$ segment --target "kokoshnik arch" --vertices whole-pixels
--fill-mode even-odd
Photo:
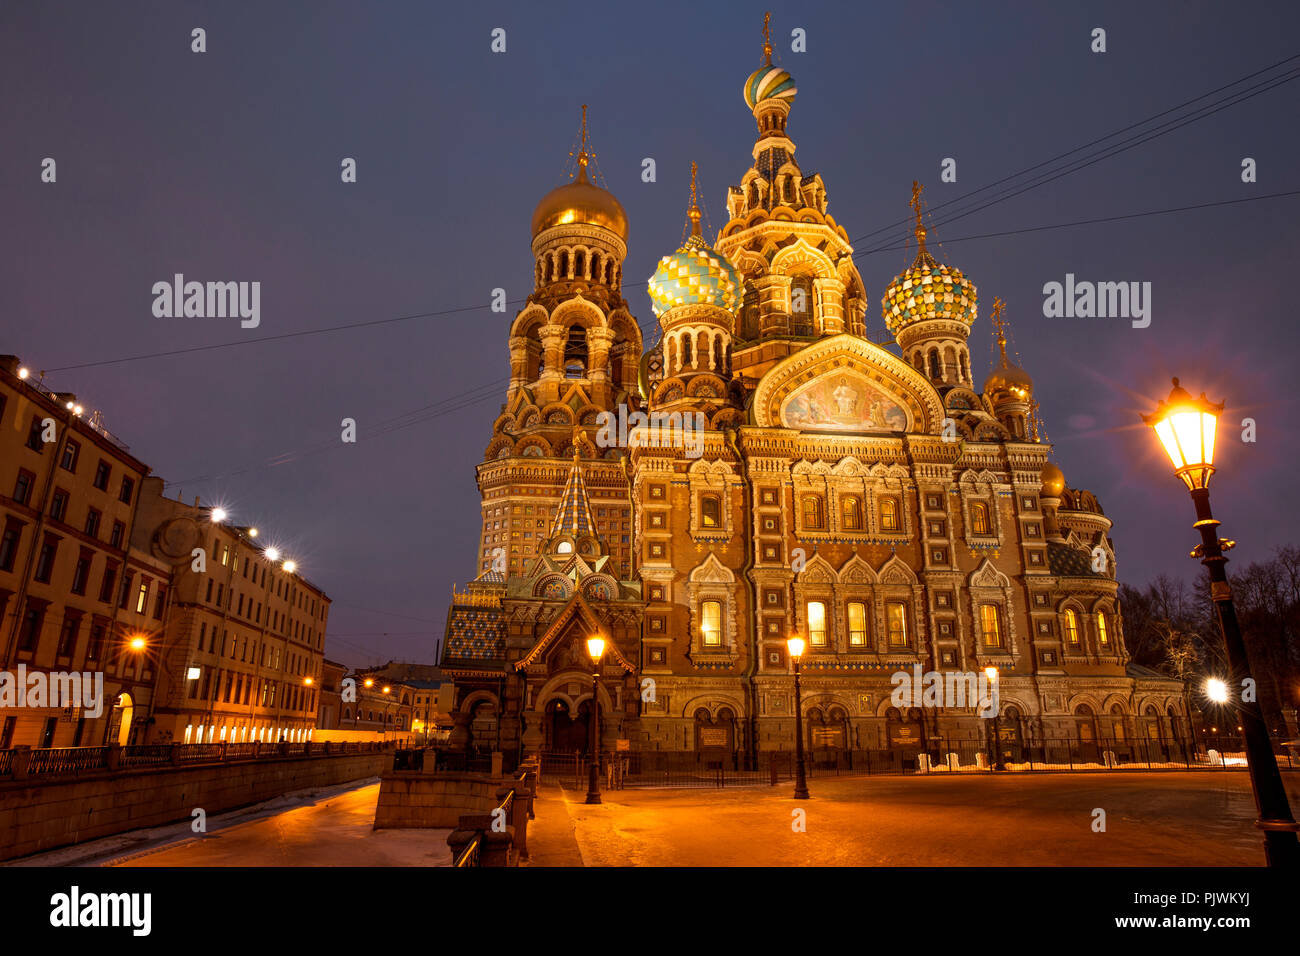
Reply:
[[[977,392],[966,341],[979,312],[974,282],[928,252],[919,185],[912,184],[918,256],[885,290],[881,311],[901,354],[867,340],[864,319],[870,302],[845,229],[829,214],[827,188],[817,173],[804,174],[786,127],[797,87],[764,46],[765,62],[744,81],[744,98],[758,125],[751,166],[726,195],[727,220],[710,248],[702,236],[693,175],[686,242],[661,260],[648,286],[660,332],[648,351],[621,291],[629,221],[617,198],[589,180],[585,117],[575,178],[544,196],[531,218],[535,289],[509,329],[510,384],[477,472],[483,523],[476,578],[451,601],[441,666],[457,685],[452,748],[503,751],[509,767],[525,753],[585,750],[593,681],[585,641],[597,632],[608,641],[599,686],[601,750],[623,741],[649,763],[696,762],[755,768],[794,745],[794,693],[786,637],[805,635],[803,708],[813,760],[843,762],[853,751],[889,749],[905,764],[936,735],[982,743],[987,729],[974,708],[900,712],[889,704],[895,671],[1000,671],[1001,726],[1017,745],[1048,737],[1090,743],[1141,737],[1175,746],[1189,734],[1181,684],[1127,661],[1108,520],[1093,494],[1068,487],[1041,430],[1030,377],[1009,361],[1002,305],[992,311],[1001,360]],[[700,456],[669,446],[604,448],[595,441],[601,418],[620,409],[704,416]]]

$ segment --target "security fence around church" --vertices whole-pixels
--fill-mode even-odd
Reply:
[[[1107,739],[1080,741],[1077,737],[1037,738],[1027,745],[1005,734],[997,747],[989,740],[931,738],[924,749],[899,748],[858,750],[810,748],[805,755],[807,773],[813,776],[1044,772],[1174,771],[1226,771],[1247,769],[1246,756],[1239,736],[1204,736],[1194,745],[1178,741]],[[599,776],[604,789],[663,788],[714,788],[773,785],[793,780],[795,772],[794,751],[759,751],[757,766],[746,766],[745,755],[738,753],[643,751],[601,753]],[[540,755],[542,781],[572,788],[587,788],[589,767],[587,754],[546,752]],[[1300,742],[1277,737],[1271,741],[1280,769],[1300,770]],[[440,755],[438,765],[465,770],[487,765],[491,758],[453,754]]]

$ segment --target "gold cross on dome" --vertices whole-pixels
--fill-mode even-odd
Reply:
[[[1003,301],[999,298],[995,297],[991,313],[991,322],[996,332],[1001,358],[1002,366],[1007,366],[1005,327],[1006,329],[1006,321],[1003,315],[1005,307]]]
[[[770,11],[764,13],[764,23],[763,27],[764,47],[765,65],[770,66],[773,49],[771,42],[770,31]]]

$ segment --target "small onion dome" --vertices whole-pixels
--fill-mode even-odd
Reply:
[[[654,274],[648,281],[648,291],[656,317],[661,317],[673,307],[690,304],[705,304],[717,306],[733,314],[737,312],[742,296],[742,280],[737,270],[725,256],[708,247],[699,235],[693,235],[673,254],[662,258]]]
[[[1060,497],[1065,488],[1065,478],[1061,468],[1049,462],[1043,468],[1041,474],[1042,483],[1041,488],[1041,495],[1049,497]]]
[[[628,226],[626,214],[620,202],[609,192],[587,181],[584,164],[576,178],[546,194],[535,208],[531,223],[531,236],[535,237],[545,230],[557,225],[580,224],[599,226],[613,232],[626,242],[628,235]]]
[[[745,100],[751,110],[755,109],[760,102],[772,99],[781,99],[790,105],[798,91],[793,79],[788,72],[778,67],[768,64],[753,72],[746,80],[743,91]]]
[[[1032,392],[1033,384],[1031,377],[1021,369],[1013,365],[1006,364],[998,367],[989,375],[984,384],[984,394],[991,396],[1000,392],[1011,392],[1021,399],[1027,399]]]
[[[969,328],[977,316],[977,300],[976,287],[960,270],[938,263],[923,249],[914,265],[895,278],[886,291],[882,304],[883,317],[890,331],[896,334],[903,328],[916,322],[938,319],[961,321]]]

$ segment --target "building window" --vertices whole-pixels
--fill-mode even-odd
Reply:
[[[134,483],[132,479],[124,476],[121,483],[121,487],[119,496],[119,500],[127,504],[131,503],[134,489]]]
[[[63,521],[67,514],[69,500],[69,496],[67,492],[60,489],[53,494],[50,511],[51,517],[57,521]]]
[[[16,480],[13,498],[16,503],[25,505],[29,503],[36,476],[31,472],[24,469],[20,469]]]
[[[29,652],[35,649],[38,642],[43,621],[44,613],[44,606],[31,606],[25,611],[20,635],[19,650]]]
[[[716,647],[721,645],[721,602],[711,600],[702,602],[700,607],[701,621],[700,629],[704,646],[709,647]]]
[[[1080,644],[1077,612],[1072,609],[1066,609],[1065,614],[1065,632],[1068,644],[1076,647]]]
[[[849,646],[860,647],[866,645],[866,609],[864,603],[853,602],[848,604],[848,614]]]
[[[101,652],[105,630],[104,626],[99,624],[95,624],[91,626],[90,637],[86,653],[86,661],[97,661]]]
[[[823,504],[820,496],[810,494],[802,497],[802,508],[803,524],[805,529],[818,530],[822,529],[824,525]]]
[[[807,603],[807,621],[810,645],[817,647],[824,647],[827,643],[826,620],[826,605],[818,600]]]
[[[70,657],[74,648],[81,617],[65,610],[63,627],[60,632],[59,642],[55,652],[57,657]]]
[[[12,571],[14,566],[23,524],[15,519],[10,518],[6,522],[3,537],[0,541],[0,571]]]
[[[987,648],[999,648],[1003,647],[998,609],[996,605],[983,603],[980,607],[980,627],[983,646]]]
[[[88,549],[82,549],[75,566],[71,587],[72,594],[80,595],[85,594],[93,553]]]
[[[110,545],[115,548],[121,548],[123,541],[125,528],[122,522],[114,521],[112,531],[110,535]]]
[[[1097,617],[1097,622],[1099,642],[1102,647],[1108,647],[1109,641],[1108,626],[1105,612],[1098,612]]]
[[[64,470],[75,473],[79,456],[80,444],[68,438],[65,444],[60,464]]]
[[[972,533],[976,535],[991,535],[991,529],[988,505],[983,502],[971,502]]]
[[[881,527],[883,531],[898,531],[900,527],[897,499],[888,496],[881,498],[879,503]]]
[[[28,448],[38,453],[43,453],[44,448],[42,419],[38,416],[34,416],[32,422],[28,438],[26,443]]]
[[[906,618],[906,605],[902,602],[887,602],[886,607],[886,617],[889,646],[894,647],[904,647],[909,646],[909,641]]]
[[[100,459],[96,469],[94,480],[94,487],[99,490],[107,490],[109,480],[111,473],[111,467],[107,461]]]
[[[703,495],[700,500],[701,525],[705,528],[718,528],[720,524],[720,499],[715,495]]]
[[[842,523],[845,530],[857,531],[862,529],[862,515],[860,498],[854,495],[848,495],[841,498]]]
[[[148,580],[142,578],[137,594],[136,609],[136,613],[143,614],[146,610],[149,584]]]
[[[34,579],[41,583],[49,583],[52,573],[57,551],[57,539],[53,539],[47,535],[41,548],[35,570]]]
[[[101,518],[101,513],[94,508],[90,508],[88,511],[84,532],[91,537],[98,537]]]

